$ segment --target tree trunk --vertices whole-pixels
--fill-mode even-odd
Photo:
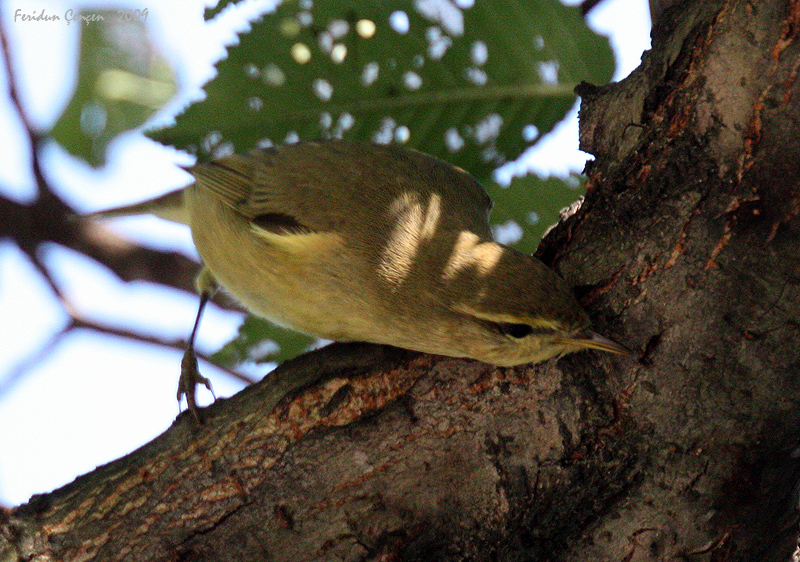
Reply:
[[[284,365],[266,380],[208,408],[201,428],[184,414],[164,435],[137,451],[3,516],[0,526],[0,560],[292,560],[439,560],[782,561],[790,559],[797,539],[797,483],[800,472],[800,300],[800,178],[799,1],[688,1],[664,13],[654,29],[654,45],[639,69],[621,83],[601,88],[582,86],[581,143],[597,159],[589,171],[589,192],[582,206],[547,237],[539,253],[576,286],[599,331],[636,350],[638,358],[583,352],[540,365],[504,368],[362,344],[334,345]]]

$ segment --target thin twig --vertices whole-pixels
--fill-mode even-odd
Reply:
[[[38,254],[39,244],[24,244],[17,240],[19,247],[30,259],[32,263],[48,285],[68,315],[69,319],[65,326],[52,335],[45,344],[10,370],[0,383],[0,398],[27,372],[49,355],[62,339],[73,330],[82,328],[135,341],[181,350],[185,350],[186,342],[179,340],[168,340],[94,322],[80,317]],[[42,172],[39,154],[44,135],[34,127],[25,110],[17,85],[17,78],[12,60],[10,44],[5,25],[0,11],[0,48],[8,81],[8,94],[28,137],[32,151],[31,166],[39,192],[39,205],[42,199],[58,199]],[[199,353],[198,357],[217,367],[230,376],[246,384],[251,384],[255,381],[248,377],[211,361],[208,355]],[[65,207],[62,202],[58,207]]]
[[[70,322],[56,332],[41,346],[27,357],[18,362],[17,365],[7,372],[4,378],[0,382],[0,399],[7,395],[16,384],[38,364],[44,360],[55,348],[72,327]]]
[[[32,170],[41,194],[45,192],[49,195],[53,195],[43,175],[38,154],[42,140],[42,136],[33,126],[23,106],[17,86],[17,79],[12,60],[9,41],[7,35],[5,23],[2,19],[2,11],[0,11],[0,41],[5,69],[8,82],[8,89],[9,97],[16,111],[29,139],[32,153]]]
[[[6,374],[0,382],[0,398],[6,395],[24,375],[31,371],[34,367],[48,357],[62,340],[73,331],[79,329],[89,329],[99,333],[182,351],[185,349],[186,342],[182,340],[167,340],[154,336],[149,336],[121,328],[106,325],[86,319],[71,317],[65,325],[57,331],[42,345],[38,349],[22,360]],[[204,361],[222,370],[227,375],[246,384],[252,384],[256,381],[249,377],[220,365],[211,360],[207,354],[198,352],[197,356]],[[176,373],[179,371],[176,362]]]
[[[2,52],[8,83],[9,96],[27,132],[31,132],[33,128],[22,105],[16,85],[17,80],[15,70],[11,60],[10,45],[7,37],[5,23],[2,19],[2,12],[0,12],[0,43],[2,46]]]
[[[74,318],[75,316],[72,305],[67,297],[65,296],[39,255],[34,250],[32,253],[26,252],[33,265],[44,279],[54,294],[54,295],[64,308],[70,317]]]
[[[136,332],[91,321],[80,317],[69,299],[63,292],[42,260],[33,248],[24,250],[34,266],[48,285],[59,302],[69,317],[67,324],[57,332],[44,344],[40,348],[11,369],[0,383],[0,398],[9,391],[17,381],[51,353],[58,343],[72,330],[81,328],[90,329],[105,334],[183,351],[186,346],[186,342],[182,340],[167,340],[153,336],[149,336]],[[215,366],[231,377],[248,385],[256,382],[251,378],[220,365],[211,360],[207,354],[197,353],[199,358]]]
[[[39,256],[31,256],[34,265],[49,285],[57,298],[71,319],[62,332],[67,332],[74,329],[83,328],[90,329],[105,334],[130,339],[136,341],[184,351],[188,342],[184,340],[167,340],[154,336],[149,336],[136,332],[99,323],[80,317],[75,308],[67,297],[62,292],[44,263],[41,260]],[[212,361],[207,354],[196,353],[198,357],[220,369],[231,377],[247,384],[252,384],[256,381],[246,376],[229,369]]]
[[[122,328],[110,326],[81,318],[73,318],[74,324],[73,328],[77,329],[81,328],[88,329],[104,334],[116,336],[136,341],[174,349],[181,351],[185,351],[186,345],[186,341],[182,339],[168,340],[153,336],[143,334]],[[211,360],[209,355],[197,352],[197,357],[218,368],[231,377],[236,379],[246,384],[254,384],[255,380],[247,376],[220,365]]]

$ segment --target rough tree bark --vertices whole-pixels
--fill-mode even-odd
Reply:
[[[207,409],[207,424],[197,429],[184,414],[164,435],[134,453],[4,515],[0,525],[1,560],[621,560],[788,560],[797,544],[800,411],[794,404],[800,391],[800,142],[800,98],[798,89],[800,1],[709,0],[683,3],[665,13],[655,28],[653,48],[631,78],[604,88],[582,87],[582,144],[596,156],[584,205],[550,234],[539,253],[577,287],[599,330],[638,351],[637,359],[583,352],[541,365],[508,369],[366,345],[335,345],[284,365],[267,380]]]

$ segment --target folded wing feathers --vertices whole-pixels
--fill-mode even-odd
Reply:
[[[242,206],[247,203],[251,195],[253,178],[252,171],[253,165],[247,155],[233,155],[214,162],[198,165],[191,170],[201,188],[208,189],[223,200],[227,204],[237,210]]]

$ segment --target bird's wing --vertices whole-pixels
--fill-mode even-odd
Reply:
[[[208,189],[225,203],[235,209],[247,202],[251,196],[254,171],[256,163],[249,154],[237,154],[223,157],[210,162],[196,165],[189,169],[201,188]]]
[[[411,201],[429,215],[434,204],[439,208],[437,228],[452,231],[468,230],[486,238],[490,237],[488,215],[491,203],[483,187],[465,172],[434,158],[415,151],[396,147],[340,141],[305,142],[225,157],[191,169],[199,187],[208,189],[228,205],[259,227],[285,232],[346,232],[367,223],[376,229],[391,228],[393,210]]]
[[[247,154],[236,154],[195,166],[190,170],[196,179],[199,188],[209,190],[224,203],[242,215],[260,230],[277,234],[296,234],[314,232],[310,227],[301,223],[292,213],[292,209],[276,204],[270,204],[255,200],[256,195],[266,188],[257,183],[261,177],[260,168],[264,166],[263,156],[265,151],[257,151]],[[279,174],[272,173],[273,178]]]

